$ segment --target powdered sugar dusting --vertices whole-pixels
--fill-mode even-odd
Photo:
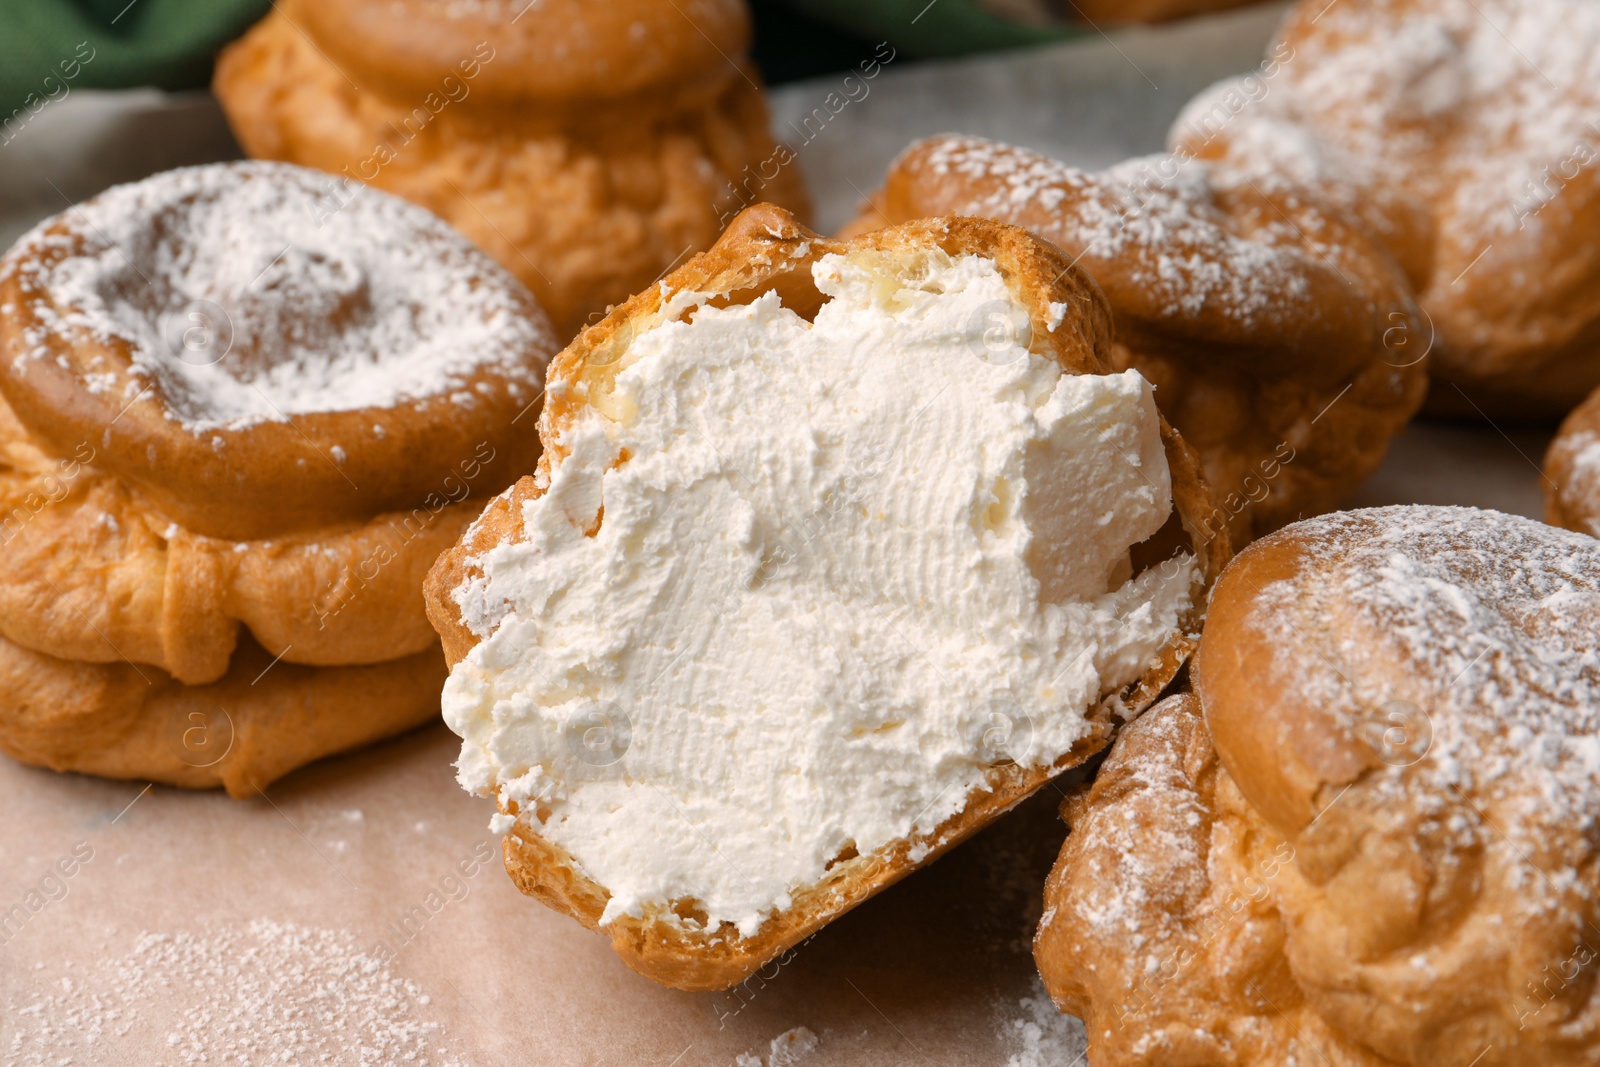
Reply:
[[[1083,1062],[1087,1052],[1087,1038],[1084,1024],[1076,1017],[1060,1012],[1051,1001],[1038,977],[1034,976],[1034,992],[1004,1011],[999,1030],[1008,1052],[1004,1067],[1072,1067]]]
[[[933,142],[924,164],[931,175],[957,175],[974,183],[969,198],[945,206],[951,213],[1001,218],[1025,224],[1064,249],[1104,284],[1123,278],[1164,315],[1193,318],[1208,308],[1248,325],[1264,318],[1281,316],[1306,297],[1308,287],[1296,253],[1238,235],[1216,203],[1210,170],[1204,165],[1170,166],[1168,157],[1135,158],[1099,173],[1080,170],[1036,153],[972,137],[944,135]],[[1299,239],[1291,230],[1285,239]]]
[[[1254,622],[1285,658],[1306,657],[1308,640],[1331,669],[1310,671],[1279,663],[1280,677],[1295,677],[1307,705],[1323,709],[1348,736],[1365,737],[1386,707],[1416,708],[1412,732],[1425,731],[1425,752],[1407,753],[1363,780],[1373,789],[1407,794],[1414,802],[1449,807],[1457,796],[1472,795],[1516,847],[1550,848],[1567,834],[1596,833],[1600,791],[1600,540],[1517,517],[1478,509],[1405,506],[1324,516],[1290,528],[1307,545],[1308,559],[1298,578],[1264,586]]]
[[[1314,20],[1292,23],[1288,37],[1297,53],[1283,68],[1285,82],[1250,107],[1230,135],[1252,137],[1252,146],[1283,140],[1283,126],[1251,131],[1256,120],[1302,122],[1323,139],[1322,145],[1291,137],[1297,167],[1373,188],[1405,188],[1475,233],[1503,232],[1540,221],[1513,210],[1567,160],[1580,142],[1600,146],[1600,6],[1586,0],[1376,0],[1328,5]]]
[[[5,1006],[6,1033],[0,1033],[0,1066],[27,1067],[73,1063],[141,1062],[159,1064],[378,1064],[451,1065],[459,1062],[439,1046],[441,1026],[424,1018],[429,997],[413,982],[395,977],[387,965],[361,951],[348,933],[258,920],[239,930],[213,935],[143,933],[126,956],[103,960],[89,973],[41,976],[50,991]]]
[[[167,415],[195,434],[308,413],[391,407],[402,402],[443,396],[468,408],[476,402],[476,374],[488,366],[509,380],[513,397],[537,397],[541,368],[527,354],[556,348],[529,295],[512,277],[429,212],[372,189],[330,200],[327,176],[285,164],[253,162],[186,168],[117,188],[46,222],[21,239],[0,268],[0,277],[14,276],[33,294],[23,309],[33,320],[10,353],[14,368],[73,349],[85,362],[80,376],[89,392],[121,391],[124,404],[147,392],[163,402]]]
[[[1163,702],[1126,731],[1137,735],[1139,758],[1119,760],[1117,782],[1121,794],[1137,800],[1096,806],[1091,829],[1085,829],[1084,838],[1095,845],[1083,851],[1074,884],[1080,891],[1054,897],[1052,904],[1071,909],[1073,928],[1094,930],[1119,944],[1134,963],[1146,955],[1156,965],[1168,945],[1181,936],[1193,902],[1204,898],[1209,885],[1207,863],[1214,812],[1196,791],[1191,772],[1183,763],[1188,732],[1194,728],[1193,718],[1167,710],[1172,700],[1193,700],[1186,696]]]

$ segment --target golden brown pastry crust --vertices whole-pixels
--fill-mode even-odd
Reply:
[[[312,40],[355,79],[392,95],[420,95],[436,88],[444,77],[459,73],[456,63],[484,41],[494,45],[496,59],[476,77],[475,90],[499,106],[513,102],[583,108],[677,91],[686,84],[723,78],[726,57],[744,55],[750,46],[751,24],[743,0],[542,0],[531,8],[525,0],[479,0],[469,5],[444,5],[435,0],[340,0],[330,3],[296,3],[290,12]]]
[[[1074,829],[1050,882],[1036,956],[1058,1003],[1089,1015],[1095,1064],[1326,1062],[1344,1064],[1590,1065],[1600,1060],[1600,994],[1594,972],[1600,940],[1600,850],[1594,831],[1600,725],[1600,542],[1520,518],[1469,509],[1405,507],[1333,515],[1296,525],[1251,545],[1220,578],[1192,675],[1197,691],[1129,729],[1089,796],[1068,811]]]
[[[808,275],[810,265],[825,254],[869,249],[911,258],[932,245],[950,254],[977,253],[993,259],[1029,313],[1035,343],[1071,373],[1108,373],[1109,318],[1096,285],[1055,249],[1013,227],[975,219],[926,220],[883,230],[846,242],[822,238],[800,226],[782,209],[762,204],[741,214],[716,244],[582,333],[551,365],[548,401],[539,426],[546,448],[537,476],[524,478],[491,504],[456,546],[440,557],[426,584],[428,609],[452,665],[468,654],[479,639],[464,625],[453,592],[477,572],[474,559],[489,547],[522,539],[521,503],[540,495],[552,466],[566,459],[561,433],[587,406],[605,411],[615,376],[627,363],[626,349],[635,333],[664,320],[664,291],[724,294],[728,302],[745,302],[773,289],[802,314],[821,301]],[[504,843],[507,869],[522,891],[604,933],[627,965],[658,982],[689,990],[727,988],[841,914],[937,857],[1031,794],[1062,769],[1082,762],[1108,742],[1117,719],[1113,707],[1133,715],[1153,701],[1186,660],[1206,597],[1201,588],[1192,617],[1139,683],[1107,696],[1089,715],[1094,731],[1053,766],[1026,773],[1014,764],[997,765],[990,772],[991,792],[972,795],[965,809],[927,836],[836,863],[821,882],[794,893],[794,904],[747,939],[728,926],[712,932],[686,922],[670,909],[598,924],[608,898],[607,890],[580,873],[570,855],[537,834],[538,811],[523,813]],[[1230,557],[1226,531],[1206,537],[1197,525],[1213,507],[1192,450],[1163,422],[1177,521],[1208,582]]]
[[[368,0],[300,0],[284,3],[219,58],[214,87],[238,139],[251,156],[299,162],[340,176],[329,192],[336,200],[364,181],[426,206],[468,235],[532,289],[565,339],[712,241],[731,211],[754,197],[804,212],[808,203],[791,151],[773,142],[757,74],[745,58],[749,30],[743,5],[724,0],[672,4],[569,1],[534,6],[480,5],[484,15],[450,19],[437,5],[416,3],[409,25]]]
[[[1169,135],[1173,147],[1259,174],[1264,169],[1286,171],[1373,216],[1384,216],[1395,257],[1411,266],[1419,304],[1431,322],[1435,385],[1428,404],[1439,411],[1544,418],[1565,413],[1600,383],[1600,129],[1593,120],[1600,103],[1600,17],[1584,0],[1381,0],[1353,5],[1304,0],[1290,11],[1254,84],[1226,83],[1193,102]]]
[[[1083,172],[1024,149],[946,134],[911,145],[892,165],[878,194],[846,233],[913,218],[952,214],[980,215],[1029,229],[1062,248],[1095,277],[1111,302],[1117,338],[1112,365],[1136,368],[1155,384],[1157,405],[1199,453],[1222,508],[1215,521],[1227,524],[1237,545],[1293,520],[1334,508],[1380,464],[1389,443],[1419,406],[1425,389],[1421,326],[1400,268],[1359,222],[1312,192],[1278,180],[1235,181],[1202,165],[1153,156],[1101,172]]]
[[[453,465],[483,443],[508,456],[507,471],[532,465],[538,446],[513,424],[538,398],[539,371],[555,347],[541,311],[528,292],[437,220],[408,207],[409,232],[393,236],[437,256],[439,279],[497,293],[503,321],[515,324],[490,333],[505,350],[478,360],[461,380],[441,391],[380,407],[358,406],[197,429],[179,418],[167,385],[146,375],[136,361],[137,348],[151,342],[135,328],[113,334],[100,321],[155,317],[160,305],[189,298],[181,282],[160,272],[179,273],[203,237],[186,232],[191,199],[241,200],[254,182],[279,187],[285,197],[315,193],[313,172],[269,164],[236,164],[171,172],[114,190],[48,221],[19,240],[0,262],[0,388],[17,420],[59,456],[93,447],[97,464],[139,488],[167,514],[192,530],[228,539],[260,538],[413,506],[453,473]],[[139,206],[160,214],[143,221],[144,247],[109,249],[128,261],[144,285],[120,304],[97,293],[94,308],[69,284],[74,264],[108,255],[108,238],[94,219],[98,205],[117,205],[139,189],[152,190]],[[326,360],[338,360],[344,309],[335,307],[321,323],[307,310],[305,327],[328,326]],[[224,359],[255,358],[242,350],[259,339],[238,337]],[[230,312],[244,331],[249,294]],[[359,294],[369,301],[395,298],[370,287]],[[280,259],[268,267],[294,271],[292,260]]]
[[[1543,485],[1546,521],[1554,525],[1600,537],[1600,389],[1567,416],[1545,454]]]
[[[272,655],[307,665],[359,665],[415,655],[438,642],[424,612],[421,585],[433,560],[461,534],[480,506],[471,498],[477,487],[499,488],[493,477],[506,466],[479,460],[451,484],[453,500],[442,494],[414,509],[266,540],[226,541],[194,533],[174,523],[138,491],[93,464],[98,453],[88,444],[74,456],[55,456],[27,433],[0,402],[0,637],[57,658],[94,663],[131,662],[159,667],[190,686],[214,682],[227,672],[242,623]]]
[[[151,336],[149,318],[226,283],[184,273],[210,233],[207,212],[271,204],[252,224],[267,231],[267,271],[300,272],[312,287],[324,281],[316,258],[287,255],[299,231],[281,216],[303,210],[294,195],[315,189],[313,172],[274,164],[237,164],[173,172],[114,190],[37,227],[0,260],[0,595],[0,635],[55,658],[100,663],[127,661],[159,667],[188,685],[211,683],[225,675],[242,621],[272,654],[303,664],[352,665],[413,656],[433,645],[419,595],[425,569],[471,518],[466,495],[495,493],[535,460],[539,445],[530,428],[553,338],[527,290],[438,220],[400,201],[362,204],[340,220],[361,238],[347,266],[361,310],[294,304],[294,279],[274,277],[228,297],[239,329],[200,384],[225,388],[255,363],[289,358],[291,342],[311,347],[342,375],[368,369],[340,346],[365,314],[415,325],[423,312],[408,303],[393,315],[408,289],[388,283],[385,239],[413,241],[437,276],[441,302],[465,292],[488,294],[450,312],[493,319],[479,335],[503,347],[462,363],[469,373],[433,384],[429,395],[382,406],[352,406],[273,420],[189,422],[193,405],[213,414],[190,380],[160,376],[182,357]],[[136,293],[119,295],[100,263],[109,258],[135,272]],[[276,326],[279,307],[300,320],[260,337],[243,333],[254,322]],[[398,345],[410,336],[391,329],[380,336]]]
[[[225,788],[232,797],[248,797],[285,774],[307,763],[413,729],[437,716],[439,692],[447,672],[437,649],[369,666],[318,668],[279,662],[249,640],[242,643],[226,675],[211,685],[184,686],[157,669],[126,664],[77,664],[23,648],[0,637],[0,751],[26,764],[105,777],[153,781],[186,788]]]
[[[325,240],[297,219],[312,171],[254,162],[177,171],[116,189],[37,228],[0,261],[0,711],[0,750],[41,766],[199,787],[221,785],[239,796],[306,762],[413,727],[436,713],[444,667],[419,594],[428,566],[468,523],[478,503],[532,463],[539,446],[532,430],[552,334],[527,290],[434,216],[380,193],[348,212]],[[174,343],[163,320],[213,294],[239,335],[200,353]],[[181,739],[190,713],[231,723],[227,754],[199,762]],[[249,276],[265,239],[264,269],[243,289],[230,288],[215,238],[220,227]],[[252,388],[271,408],[237,414]]]
[[[1255,815],[1218,763],[1196,697],[1186,692],[1163,700],[1122,731],[1090,788],[1069,798],[1062,813],[1072,829],[1044,890],[1046,911],[1033,947],[1047,990],[1060,1008],[1085,1020],[1092,1067],[1254,1067],[1267,1064],[1322,1064],[1326,1067],[1386,1067],[1387,1062],[1340,1039],[1308,1004],[1285,963],[1283,922],[1268,889],[1294,859],[1293,847]]]

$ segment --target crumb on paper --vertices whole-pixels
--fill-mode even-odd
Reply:
[[[768,1053],[765,1057],[752,1052],[741,1053],[734,1060],[735,1067],[794,1067],[806,1060],[819,1048],[820,1041],[816,1034],[805,1026],[796,1026],[780,1034],[770,1041]]]

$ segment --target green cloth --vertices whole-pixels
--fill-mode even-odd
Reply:
[[[269,10],[272,0],[0,0],[0,144],[20,135],[32,116],[76,89],[151,86],[167,89],[194,88],[208,84],[215,54]],[[790,7],[873,40],[887,40],[910,56],[940,56],[1040,43],[1076,35],[1071,27],[1032,26],[982,11],[974,0],[786,0]]]
[[[1082,35],[1083,29],[1068,25],[1035,25],[1007,19],[981,9],[975,0],[884,0],[784,0],[794,8],[876,40],[886,40],[912,57],[950,56],[1058,41]]]
[[[0,0],[0,126],[0,143],[19,134],[33,114],[76,89],[151,86],[170,90],[207,85],[216,53],[268,11],[271,0],[100,0]]]

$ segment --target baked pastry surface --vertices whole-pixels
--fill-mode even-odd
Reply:
[[[984,216],[1024,227],[1056,244],[1094,277],[1109,298],[1115,322],[1114,367],[1134,367],[1157,386],[1157,404],[1199,454],[1220,506],[1213,525],[1228,525],[1236,545],[1294,520],[1334,508],[1380,464],[1390,441],[1421,404],[1426,377],[1421,325],[1403,273],[1361,221],[1310,189],[1273,177],[1242,178],[1231,172],[1164,156],[1133,160],[1101,172],[1085,172],[1030,151],[970,137],[943,135],[911,145],[891,166],[881,189],[846,233],[915,218],[952,214]]]
[[[97,464],[142,491],[175,520],[200,533],[238,539],[267,536],[414,505],[455,472],[455,464],[484,441],[517,469],[533,465],[538,446],[511,426],[540,396],[543,367],[555,345],[546,320],[529,293],[439,219],[392,196],[366,193],[324,219],[310,211],[323,179],[313,170],[273,163],[235,163],[180,169],[116,188],[40,224],[18,240],[0,264],[0,390],[22,426],[61,456],[89,444]]]
[[[420,591],[426,570],[487,499],[535,462],[539,444],[532,430],[554,335],[529,292],[446,224],[419,208],[374,190],[320,221],[306,210],[323,179],[313,171],[270,162],[182,169],[111,190],[33,229],[0,260],[0,629],[10,673],[0,710],[7,751],[60,768],[244,789],[326,753],[416,725],[436,699],[437,658]],[[224,698],[249,735],[222,769],[187,770],[149,746],[166,708]],[[243,662],[265,657],[277,682],[268,690],[235,684]],[[321,676],[312,668],[369,666],[395,681],[362,682],[360,672]],[[337,703],[371,683],[373,696],[348,712]]]
[[[1593,119],[1600,107],[1600,10],[1582,0],[1399,0],[1332,5],[1306,0],[1292,9],[1260,73],[1216,86],[1190,103],[1168,138],[1174,150],[1259,173],[1282,173],[1319,188],[1369,219],[1409,270],[1433,339],[1434,407],[1468,413],[1546,417],[1565,413],[1600,382],[1600,141]]]
[[[429,611],[467,694],[495,665],[477,654],[486,638],[482,622],[465,617],[462,606],[486,596],[486,562],[533,537],[523,519],[567,463],[594,462],[571,452],[596,409],[618,419],[633,411],[634,399],[618,394],[617,378],[637,340],[702,303],[712,307],[755,302],[776,291],[786,306],[812,316],[822,299],[810,277],[813,265],[833,254],[890,262],[914,280],[931,257],[973,254],[992,259],[1031,321],[1024,329],[1038,351],[1071,375],[1107,375],[1108,320],[1098,290],[1055,249],[1012,227],[971,219],[928,220],[880,231],[843,243],[807,232],[779,209],[761,205],[744,213],[714,246],[586,331],[552,364],[550,398],[540,424],[547,451],[536,476],[523,479],[499,498],[437,564],[427,584]],[[705,924],[706,907],[692,895],[616,911],[611,888],[597,881],[571,853],[540,830],[552,812],[544,791],[522,791],[521,783],[568,773],[562,766],[528,768],[520,780],[498,783],[508,871],[523,891],[607,934],[627,965],[660,982],[686,989],[726,988],[847,910],[939,855],[1027,796],[1060,770],[1080,762],[1106,744],[1118,719],[1146,707],[1174,675],[1187,655],[1204,601],[1203,586],[1155,658],[1133,669],[1132,682],[1098,695],[1076,743],[1037,765],[998,760],[987,765],[978,788],[935,826],[862,853],[848,846],[811,883],[791,887],[785,904],[749,931],[728,922]],[[1138,562],[1158,566],[1186,542],[1200,556],[1195,578],[1203,584],[1228,558],[1226,533],[1202,538],[1194,525],[1212,509],[1194,455],[1163,423],[1160,436],[1170,470],[1174,515]],[[701,728],[686,720],[672,740],[641,733],[647,709],[633,708],[633,745],[688,745]],[[463,766],[480,764],[479,743],[464,745]],[[612,516],[606,511],[590,535],[599,535]],[[575,768],[578,779],[610,772]],[[501,625],[525,627],[531,623],[506,617]]]
[[[338,667],[309,667],[278,661],[247,638],[241,644],[224,676],[207,685],[185,686],[157,668],[126,663],[79,663],[44,655],[0,637],[0,751],[26,764],[110,778],[152,781],[185,788],[223,788],[233,797],[246,798],[299,766],[411,730],[435,718],[446,668],[437,648],[375,664]]]
[[[1339,1037],[1309,1005],[1285,964],[1283,918],[1266,889],[1294,859],[1294,848],[1254,814],[1216,758],[1197,697],[1185,692],[1165,699],[1123,729],[1090,788],[1071,797],[1062,808],[1071,831],[1045,888],[1045,916],[1035,941],[1035,957],[1055,1004],[1086,1021],[1092,1067],[1202,1067],[1318,1063],[1341,1067],[1382,1067],[1389,1063]]]
[[[282,4],[219,58],[214,86],[240,142],[250,156],[290,161],[330,172],[323,210],[331,209],[366,182],[420,204],[453,223],[533,290],[564,339],[714,240],[723,223],[742,205],[765,199],[804,213],[807,199],[790,151],[773,141],[757,72],[748,61],[749,16],[741,0],[498,2],[452,5],[406,0],[293,0]]]
[[[1219,580],[1193,672],[1197,695],[1171,699],[1125,730],[1091,791],[1067,808],[1073,829],[1049,884],[1035,955],[1056,1003],[1088,1019],[1093,1064],[1236,1064],[1275,1062],[1351,1064],[1592,1064],[1600,1053],[1600,1004],[1593,975],[1600,866],[1594,819],[1600,731],[1600,541],[1519,518],[1474,509],[1399,507],[1339,514],[1297,524],[1250,546]]]
[[[141,493],[92,463],[100,453],[88,444],[74,456],[57,456],[22,429],[4,402],[0,403],[0,636],[58,658],[84,662],[149,664],[191,685],[214,682],[226,673],[243,625],[263,647],[293,663],[332,665],[373,663],[427,651],[438,641],[422,609],[422,581],[437,555],[453,543],[478,511],[464,476],[452,482],[461,503],[440,496],[418,508],[245,542],[210,537],[184,529]]]
[[[1600,537],[1600,389],[1567,416],[1548,448],[1544,460],[1545,520],[1554,525]]]

